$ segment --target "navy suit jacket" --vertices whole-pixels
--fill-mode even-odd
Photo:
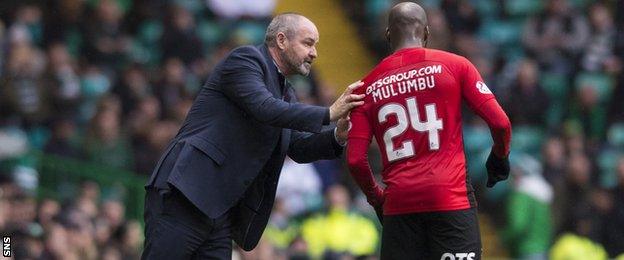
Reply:
[[[233,222],[233,239],[246,251],[255,247],[267,223],[274,201],[277,184],[284,159],[287,154],[297,162],[304,163],[322,159],[336,159],[342,152],[342,147],[337,144],[332,130],[322,131],[323,125],[329,122],[329,112],[327,108],[296,103],[295,92],[279,73],[266,46],[245,46],[234,49],[226,58],[217,65],[195,100],[180,130],[159,161],[146,187],[150,188],[167,189],[172,185],[208,217],[215,218],[228,211]]]

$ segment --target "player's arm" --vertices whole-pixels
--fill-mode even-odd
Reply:
[[[347,144],[347,161],[350,173],[362,191],[366,196],[369,203],[378,210],[383,204],[384,200],[383,191],[376,182],[369,164],[367,154],[372,136],[372,130],[365,112],[365,106],[361,106],[351,111],[350,120],[351,118],[351,128],[349,132]]]
[[[463,64],[461,64],[460,79],[462,96],[472,110],[484,120],[489,126],[494,143],[486,164],[488,175],[488,181],[487,186],[492,187],[496,182],[507,179],[509,172],[509,164],[508,155],[510,150],[511,136],[511,124],[509,119],[491,92],[483,81],[480,75],[472,63],[463,58]]]

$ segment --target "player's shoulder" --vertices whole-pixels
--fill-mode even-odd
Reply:
[[[468,61],[467,58],[457,54],[442,50],[432,49],[427,49],[426,55],[426,59],[431,60],[437,61],[451,65],[457,64],[460,63],[464,63]]]
[[[385,60],[387,59],[384,59],[365,75],[361,80],[364,84],[363,86],[355,90],[354,91],[355,94],[361,94],[365,92],[364,89],[369,85],[375,81],[386,69]]]

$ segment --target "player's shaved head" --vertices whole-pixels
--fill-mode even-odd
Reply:
[[[387,37],[394,49],[398,49],[407,46],[417,45],[422,46],[427,39],[428,35],[428,23],[425,10],[418,4],[411,2],[403,2],[394,6],[390,11],[388,20]]]

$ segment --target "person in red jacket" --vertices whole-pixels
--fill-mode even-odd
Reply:
[[[352,110],[350,115],[351,125],[348,136],[347,157],[350,172],[378,214],[383,225],[381,252],[381,259],[481,259],[481,245],[474,192],[466,173],[466,162],[463,146],[461,116],[461,103],[466,102],[471,109],[487,122],[490,128],[494,144],[486,164],[488,175],[488,187],[508,178],[511,131],[510,121],[475,68],[466,58],[447,52],[425,48],[429,33],[425,11],[416,3],[404,2],[392,7],[386,37],[395,51],[387,57],[362,80],[364,84],[356,90],[360,94],[365,94],[364,105]],[[386,188],[382,189],[374,180],[367,158],[367,151],[373,135],[380,147],[383,165],[382,175]]]

